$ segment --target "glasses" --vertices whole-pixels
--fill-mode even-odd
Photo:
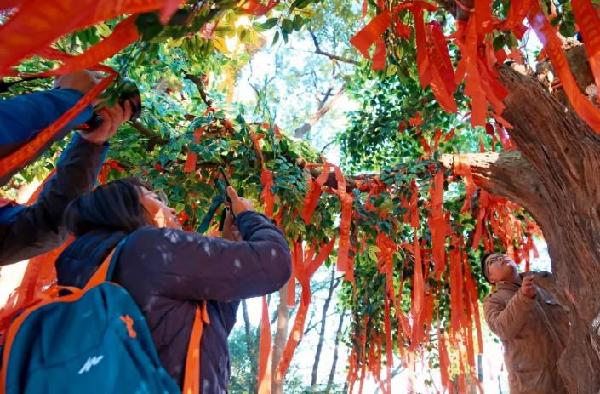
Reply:
[[[485,263],[485,267],[486,275],[489,275],[489,267],[493,264],[499,263],[503,262],[507,260],[507,257],[503,255],[499,254],[496,254],[489,257],[488,258]]]

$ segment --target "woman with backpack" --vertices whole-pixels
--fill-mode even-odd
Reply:
[[[113,261],[115,266],[111,281],[122,285],[135,301],[145,317],[162,364],[175,381],[182,387],[188,346],[196,311],[199,305],[205,302],[210,322],[203,329],[200,360],[200,387],[202,394],[225,393],[229,382],[230,366],[227,338],[235,323],[238,305],[241,299],[263,295],[276,291],[287,282],[291,274],[291,259],[288,245],[281,232],[265,217],[255,212],[250,202],[238,196],[231,186],[227,191],[235,221],[228,214],[223,233],[224,238],[213,238],[181,230],[173,209],[169,208],[157,194],[134,179],[125,179],[108,183],[77,199],[66,209],[65,224],[77,238],[60,256],[56,264],[59,285],[82,288],[107,256],[119,245]]]

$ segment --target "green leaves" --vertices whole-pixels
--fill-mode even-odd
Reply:
[[[268,30],[272,28],[278,24],[278,18],[269,18],[263,23],[258,25],[258,27],[262,30]]]
[[[310,4],[313,3],[317,3],[321,1],[322,0],[295,0],[292,4],[290,8],[292,10],[296,8],[301,9],[306,7]]]

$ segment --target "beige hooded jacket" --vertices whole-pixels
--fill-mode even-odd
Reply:
[[[533,300],[520,292],[520,284],[505,282],[498,283],[493,291],[484,301],[484,311],[485,319],[491,329],[501,340],[505,349],[505,361],[509,375],[510,394],[561,394],[567,392],[557,370],[557,361],[567,341],[569,328],[568,311],[557,300],[553,275],[547,272],[537,272],[524,275],[534,275],[537,295]]]

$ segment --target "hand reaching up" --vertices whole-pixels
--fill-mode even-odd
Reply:
[[[527,276],[523,279],[522,283],[521,292],[526,296],[533,299],[536,295],[536,291],[533,279],[534,279],[533,276]]]
[[[236,225],[235,225],[233,216],[229,210],[227,211],[223,228],[222,235],[223,238],[233,241],[241,241],[242,237],[238,230]]]
[[[227,194],[231,201],[231,209],[234,215],[237,216],[242,213],[246,211],[254,211],[253,204],[248,200],[244,198],[238,196],[236,190],[232,187],[230,185],[227,189]]]
[[[116,104],[111,107],[106,107],[100,110],[98,114],[102,119],[100,125],[93,129],[87,130],[84,132],[80,132],[81,136],[88,141],[97,144],[103,144],[115,134],[120,126],[131,118],[132,112],[131,103],[127,101],[124,105]]]

